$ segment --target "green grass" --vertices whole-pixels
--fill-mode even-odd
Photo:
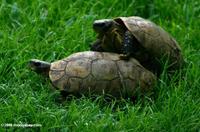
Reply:
[[[78,0],[74,2],[71,0],[11,0],[1,0],[0,3],[0,98],[0,124],[10,123],[17,124],[42,124],[41,128],[26,129],[22,128],[8,128],[8,130],[24,130],[29,131],[39,129],[45,131],[69,130],[70,131],[152,131],[200,131],[200,32],[200,0],[122,0],[100,0],[102,1],[90,0],[86,1]],[[137,15],[151,20],[160,25],[174,36],[180,44],[187,66],[169,80],[165,74],[160,78],[156,87],[156,97],[153,99],[146,99],[144,104],[139,99],[138,103],[134,104],[127,100],[122,100],[110,102],[106,102],[101,98],[93,100],[89,97],[85,97],[78,99],[75,98],[62,104],[58,103],[56,99],[59,93],[51,90],[51,86],[48,80],[30,71],[27,67],[27,61],[32,58],[36,58],[49,61],[57,60],[65,57],[72,53],[89,49],[89,44],[95,39],[95,35],[92,29],[92,23],[95,19],[108,18],[112,18],[118,16],[131,16]],[[0,131],[6,129],[0,126]]]

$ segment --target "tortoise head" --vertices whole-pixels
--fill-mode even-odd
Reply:
[[[101,33],[99,34],[106,33],[108,31],[114,29],[112,28],[116,28],[117,24],[113,19],[103,19],[99,20],[95,20],[93,24],[93,28],[96,33]]]
[[[28,67],[32,70],[40,74],[47,75],[47,77],[50,69],[50,66],[51,64],[47,62],[35,59],[31,59],[28,64]]]

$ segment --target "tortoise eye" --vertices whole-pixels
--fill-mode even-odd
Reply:
[[[34,65],[38,67],[39,66],[42,64],[39,62],[35,62]]]
[[[104,27],[105,28],[110,28],[112,26],[112,22],[105,22],[107,23],[103,23],[105,24]]]

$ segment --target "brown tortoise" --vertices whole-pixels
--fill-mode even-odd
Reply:
[[[85,52],[81,52],[73,54],[66,58],[50,63],[34,59],[29,62],[29,65],[34,71],[48,75],[53,85],[54,86],[66,94],[70,94],[79,95],[81,94],[86,95],[92,94],[97,95],[111,95],[118,98],[121,97],[132,97],[136,95],[136,92],[141,92],[142,94],[146,93],[150,93],[152,90],[154,85],[156,81],[154,74],[144,68],[136,59],[132,58],[128,61],[126,61],[119,59],[119,54],[111,53],[99,52],[87,51]]]
[[[113,52],[122,54],[120,59],[128,59],[131,55],[138,60],[143,66],[152,71],[156,72],[160,72],[163,68],[161,64],[161,59],[164,63],[168,62],[168,68],[171,70],[175,70],[183,64],[183,59],[181,54],[181,50],[178,44],[174,38],[163,29],[152,22],[143,18],[135,16],[129,17],[120,17],[113,19],[106,19],[98,20],[94,21],[93,26],[94,31],[98,34],[97,39],[91,46],[91,51],[98,51]]]

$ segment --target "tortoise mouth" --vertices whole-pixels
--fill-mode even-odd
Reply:
[[[36,70],[39,65],[40,67],[40,63],[39,63],[33,59],[28,62],[28,67],[32,70]]]

